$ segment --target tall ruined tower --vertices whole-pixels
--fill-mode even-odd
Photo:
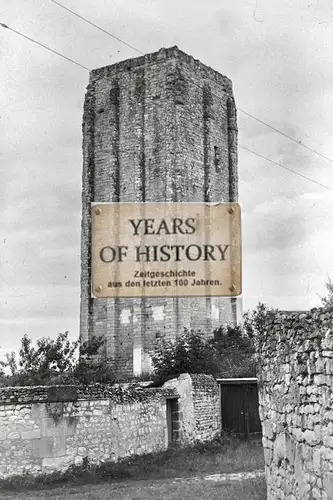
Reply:
[[[83,165],[81,283],[81,312],[80,329],[83,341],[94,335],[107,337],[108,355],[120,372],[130,374],[149,370],[150,362],[148,352],[157,337],[173,338],[186,327],[211,334],[212,330],[223,323],[236,321],[241,299],[216,297],[178,298],[159,297],[129,299],[91,298],[90,264],[91,225],[90,202],[217,202],[238,201],[237,152],[237,134],[236,113],[231,80],[174,47],[91,71],[85,100],[83,126]]]

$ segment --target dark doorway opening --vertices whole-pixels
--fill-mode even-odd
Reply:
[[[232,430],[234,433],[247,439],[251,436],[260,435],[262,431],[259,413],[259,407],[257,379],[222,379],[218,380],[220,385],[221,403],[221,412],[222,430]]]

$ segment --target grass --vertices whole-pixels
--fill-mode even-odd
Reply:
[[[180,500],[202,500],[206,499],[213,500],[266,500],[266,486],[264,478],[259,478],[242,481],[219,482],[203,481],[190,481],[186,480],[178,481],[167,480],[159,481],[145,481],[129,482],[117,484],[84,485],[58,488],[55,490],[36,491],[32,493],[20,492],[4,494],[0,500],[98,500]]]
[[[210,474],[248,471],[263,469],[264,465],[263,451],[261,446],[255,446],[250,442],[242,442],[225,434],[212,442],[196,444],[186,448],[173,447],[163,452],[155,453],[123,459],[117,463],[105,463],[98,466],[93,466],[86,462],[81,467],[71,467],[66,474],[43,475],[36,479],[28,475],[0,481],[0,499],[28,500],[48,498],[66,500],[79,500],[110,499],[134,500],[154,498],[178,498],[195,500],[207,498],[211,500],[220,499],[263,500],[266,488],[263,478],[238,482],[211,483],[210,481],[188,479],[194,476],[202,476]],[[175,478],[184,478],[184,481],[171,481]]]

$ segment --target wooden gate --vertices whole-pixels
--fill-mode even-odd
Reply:
[[[257,379],[219,379],[221,399],[221,417],[223,430],[229,429],[239,435],[242,435],[246,438],[252,435],[261,433],[261,423],[259,415],[259,408],[257,384]]]

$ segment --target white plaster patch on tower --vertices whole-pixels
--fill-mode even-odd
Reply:
[[[123,324],[129,324],[130,322],[131,310],[128,308],[121,310],[120,319],[120,323]]]
[[[216,301],[212,299],[211,304],[211,316],[213,320],[219,320],[219,316],[220,316],[219,312],[219,308],[217,306],[215,302]]]
[[[143,371],[146,372],[152,373],[153,371],[153,364],[151,358],[149,354],[145,352],[144,355],[143,367]]]
[[[163,321],[165,318],[164,307],[163,305],[161,306],[156,306],[152,307],[152,314],[153,320],[158,321]]]
[[[142,370],[142,347],[140,346],[133,346],[133,374],[136,375],[140,375]]]

